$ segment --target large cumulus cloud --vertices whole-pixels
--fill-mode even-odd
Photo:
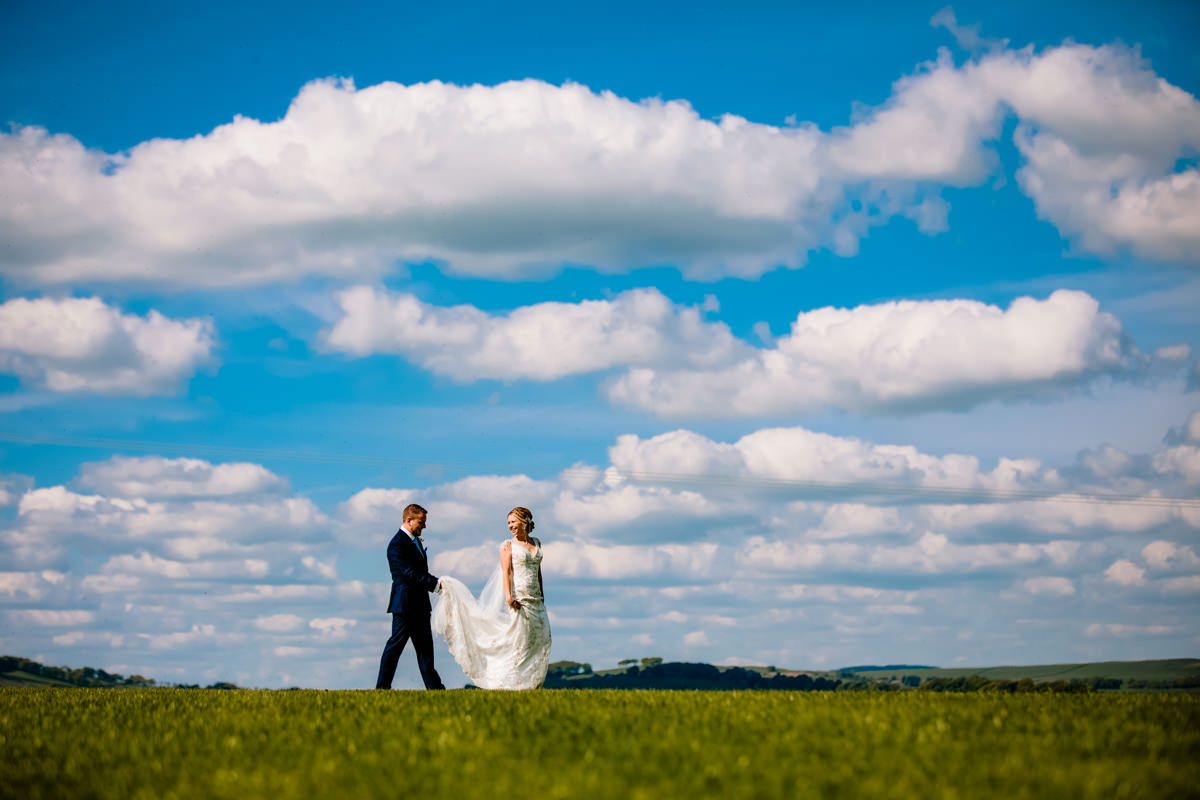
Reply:
[[[320,80],[304,87],[279,122],[241,118],[188,140],[150,140],[118,155],[92,151],[70,135],[28,126],[0,135],[0,235],[4,272],[29,285],[94,280],[196,285],[263,284],[317,273],[362,279],[389,270],[396,261],[435,259],[457,274],[506,278],[541,274],[575,263],[613,272],[671,262],[693,277],[755,276],[775,268],[799,266],[815,248],[853,254],[869,226],[903,214],[931,233],[947,226],[940,187],[977,185],[997,169],[990,148],[1010,114],[1017,118],[1016,141],[1024,159],[1018,179],[1042,215],[1085,250],[1105,254],[1126,249],[1151,259],[1197,264],[1197,171],[1177,164],[1200,146],[1200,102],[1163,80],[1124,46],[1067,44],[1042,51],[995,49],[957,65],[947,52],[895,83],[890,100],[829,132],[808,124],[775,127],[729,114],[715,121],[703,119],[683,100],[632,100],[572,84],[554,86],[531,80],[488,86],[383,83],[357,90],[349,81]]]
[[[705,308],[677,306],[653,288],[624,292],[611,299],[523,306],[505,315],[488,313],[472,306],[439,307],[409,295],[359,285],[337,295],[342,314],[322,337],[323,347],[359,357],[377,353],[397,354],[437,374],[463,381],[487,379],[548,381],[570,375],[623,370],[604,385],[609,400],[667,418],[754,417],[812,412],[827,406],[877,414],[941,408],[966,408],[988,400],[1046,395],[1085,385],[1101,375],[1133,375],[1140,356],[1118,320],[1087,293],[1061,290],[1043,300],[1019,297],[1006,309],[972,300],[901,301],[846,308],[823,308],[799,313],[787,335],[760,349],[732,336],[726,324],[706,318]]]

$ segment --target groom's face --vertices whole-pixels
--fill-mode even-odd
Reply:
[[[423,513],[419,513],[406,519],[406,526],[412,535],[420,535],[426,525],[426,519],[427,515]]]

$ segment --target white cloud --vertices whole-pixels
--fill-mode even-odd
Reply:
[[[1200,483],[1200,446],[1194,445],[1178,445],[1155,454],[1152,461],[1153,468],[1160,474],[1180,477],[1188,484]]]
[[[546,562],[554,565],[553,575],[559,579],[583,579],[620,582],[636,578],[651,578],[664,581],[705,579],[713,571],[718,548],[716,544],[662,544],[642,546],[592,544],[578,541],[556,540],[545,542],[544,549]],[[439,553],[433,557],[432,566],[439,575],[452,575],[461,579],[478,579],[491,574],[499,560],[498,543],[490,542],[473,547]]]
[[[464,381],[488,378],[506,380],[530,379],[543,381],[633,364],[690,364],[698,366],[726,362],[748,349],[722,324],[705,322],[700,309],[675,306],[655,289],[637,289],[621,293],[611,300],[590,300],[577,303],[550,302],[521,307],[504,316],[491,315],[472,306],[439,307],[426,304],[410,294],[393,294],[360,285],[337,295],[344,316],[323,337],[325,347],[358,356],[381,352],[400,355],[437,374]]]
[[[1014,138],[1026,162],[1017,173],[1022,188],[1034,199],[1039,214],[1088,251],[1107,254],[1122,248],[1148,258],[1198,263],[1200,251],[1200,173],[1193,167],[1177,170],[1175,162],[1200,148],[1200,106],[1195,97],[1157,77],[1134,51],[1118,45],[1098,47],[1071,43],[1041,51],[994,48],[956,68],[948,52],[896,85],[889,102],[843,133],[834,150],[848,169],[903,178],[923,177],[952,185],[977,182],[988,172],[989,156],[982,145],[996,137],[1004,111],[1012,111],[1020,121]],[[951,20],[941,20],[953,31],[963,31]]]
[[[38,572],[0,572],[0,595],[6,595],[9,599],[25,602],[37,602],[52,596],[55,591],[55,587],[60,585],[66,577],[64,573],[50,570],[45,570]]]
[[[1001,46],[1007,43],[1007,41],[993,41],[983,38],[980,34],[981,27],[979,23],[968,25],[963,25],[958,22],[952,6],[946,6],[937,12],[930,20],[930,25],[934,27],[943,27],[951,33],[960,47],[967,50],[974,50],[986,45]]]
[[[1200,445],[1200,411],[1196,411],[1190,415],[1185,427],[1184,434],[1184,441],[1191,443]],[[1200,364],[1200,360],[1196,363]]]
[[[971,69],[956,69],[948,52],[942,51],[935,63],[923,65],[914,75],[905,77],[894,83],[892,96],[885,105],[865,115],[852,126],[834,131],[831,152],[834,163],[851,175],[898,180],[931,181],[952,185],[970,185],[979,182],[992,170],[992,159],[983,148],[984,142],[996,137],[1003,114],[995,96],[981,91]]]
[[[410,296],[359,286],[339,294],[343,317],[322,337],[326,348],[359,356],[382,352],[399,355],[435,373],[461,381],[485,379],[548,381],[569,375],[628,368],[606,387],[610,399],[666,417],[757,416],[808,411],[830,406],[873,412],[967,407],[996,397],[1037,395],[1084,383],[1099,375],[1125,371],[1136,355],[1117,320],[1086,293],[1061,290],[1042,301],[1026,297],[1015,300],[1007,310],[970,300],[903,301],[845,309],[824,308],[798,314],[789,334],[760,349],[734,338],[725,324],[706,321],[697,308],[676,306],[654,289],[630,290],[609,300],[538,304],[519,308],[502,317],[470,306],[437,307]]]
[[[337,535],[342,542],[360,547],[385,545],[400,527],[403,508],[410,503],[418,503],[429,510],[428,526],[424,534],[435,557],[446,548],[457,548],[470,541],[477,541],[480,531],[493,530],[501,540],[507,536],[505,518],[509,509],[519,504],[535,510],[535,526],[543,521],[540,510],[557,493],[557,483],[517,475],[477,475],[423,489],[393,489],[367,488],[359,491],[339,506],[340,521],[337,526]]]
[[[1159,570],[1178,569],[1189,569],[1200,567],[1200,559],[1191,546],[1181,546],[1169,541],[1157,540],[1146,545],[1141,552],[1142,557],[1151,568]]]
[[[236,542],[262,542],[278,536],[294,540],[309,538],[328,524],[328,520],[308,498],[296,497],[238,502],[234,500],[198,500],[173,503],[79,494],[60,486],[32,490],[23,496],[18,507],[18,527],[8,530],[8,535],[27,539],[36,536],[55,539],[81,538],[156,541],[186,557],[193,557]]]
[[[1165,579],[1161,581],[1161,586],[1164,593],[1169,594],[1193,594],[1200,593],[1200,575],[1194,575],[1190,576],[1184,576]]]
[[[644,542],[677,537],[682,530],[707,528],[720,506],[697,491],[675,491],[664,487],[621,485],[596,493],[577,494],[568,490],[560,493],[553,506],[553,519],[588,537],[606,535],[621,542],[638,541]]]
[[[91,576],[97,579],[107,575],[108,583],[92,583],[92,589],[103,591],[124,585],[137,586],[136,577],[163,578],[174,580],[201,580],[239,578],[248,579],[260,579],[269,572],[269,563],[260,559],[232,559],[226,560],[210,559],[189,563],[158,557],[143,551],[135,555],[124,554],[111,557],[101,566],[102,576]]]
[[[337,617],[331,617],[329,618],[314,618],[309,621],[309,627],[323,634],[335,637],[344,636],[347,629],[356,626],[358,621],[355,619],[349,619]]]
[[[609,399],[664,417],[744,417],[810,412],[827,406],[869,412],[915,411],[936,408],[965,408],[995,398],[1035,395],[1085,383],[1097,375],[1125,371],[1133,355],[1117,318],[1099,310],[1097,301],[1085,293],[1059,290],[1043,301],[1028,297],[1016,299],[1007,310],[970,300],[902,301],[846,309],[824,308],[799,314],[788,336],[736,363],[711,369],[636,367],[609,385]]]
[[[1085,634],[1090,637],[1115,637],[1120,638],[1150,636],[1161,636],[1175,633],[1177,629],[1173,626],[1155,625],[1143,626],[1113,623],[1109,624],[1093,623],[1086,628]]]
[[[5,274],[23,282],[152,281],[185,285],[263,284],[318,274],[361,280],[383,274],[397,261],[439,260],[455,273],[511,279],[580,263],[611,272],[660,263],[677,263],[690,277],[755,276],[779,267],[797,267],[814,248],[852,254],[869,226],[903,213],[928,232],[945,227],[945,203],[936,194],[939,187],[979,184],[999,162],[988,150],[1010,112],[1019,119],[1017,142],[1026,161],[1019,180],[1041,214],[1090,251],[1105,253],[1124,247],[1149,258],[1197,262],[1200,179],[1195,167],[1176,171],[1176,160],[1197,149],[1200,102],[1157,76],[1128,49],[1069,44],[1041,51],[994,48],[957,67],[947,53],[896,82],[888,102],[827,133],[807,123],[777,128],[729,115],[710,122],[683,101],[633,101],[573,84],[554,86],[531,80],[484,86],[380,84],[357,91],[349,82],[317,81],[304,87],[278,122],[242,118],[187,140],[150,139],[117,156],[89,150],[71,136],[28,127],[0,135],[0,225],[5,231]],[[941,20],[961,37],[969,28]]]
[[[287,481],[258,464],[239,462],[216,464],[193,458],[131,457],[117,455],[106,461],[82,464],[77,482],[80,486],[105,494],[128,498],[213,497],[255,494],[283,491],[287,490]]]
[[[298,615],[282,613],[258,618],[254,620],[254,625],[261,630],[269,632],[287,632],[295,630],[304,624],[304,620]]]
[[[7,611],[11,620],[42,626],[64,627],[81,625],[89,623],[95,620],[96,616],[93,611],[83,610],[62,610],[25,609]]]
[[[1145,570],[1128,560],[1117,560],[1104,573],[1107,581],[1124,586],[1133,586],[1142,585],[1145,581]]]
[[[157,679],[199,682],[198,655],[247,671],[242,685],[285,685],[280,658],[308,685],[369,685],[386,628],[387,574],[376,536],[390,537],[402,506],[413,500],[429,507],[434,574],[469,579],[474,590],[496,567],[505,511],[517,502],[533,507],[545,545],[545,581],[560,656],[598,663],[630,655],[631,644],[671,659],[686,658],[688,646],[754,655],[756,662],[803,668],[819,663],[865,663],[870,652],[901,653],[942,641],[941,663],[952,663],[957,646],[997,664],[1010,650],[1013,631],[1078,629],[1054,642],[1061,660],[1082,659],[1097,647],[1117,658],[1123,637],[1152,636],[1164,649],[1195,638],[1195,626],[1177,615],[1200,590],[1192,537],[1200,520],[1175,508],[1070,502],[1081,478],[1100,492],[1140,469],[1146,473],[1140,493],[1150,497],[1169,479],[1150,470],[1151,454],[1099,458],[1112,469],[1056,471],[1034,459],[1001,459],[996,462],[791,428],[770,428],[724,442],[685,429],[650,437],[620,436],[599,466],[578,465],[547,481],[520,475],[481,475],[413,490],[372,488],[351,494],[331,519],[304,498],[241,494],[160,500],[73,492],[58,486],[26,492],[15,519],[0,524],[0,554],[8,572],[0,573],[0,600],[11,646],[32,654],[54,645],[64,661],[123,636],[123,658]],[[12,543],[65,550],[54,570],[16,569]],[[901,496],[796,488],[801,481],[880,484],[903,488]],[[269,521],[286,498],[321,515],[308,528]],[[1112,581],[1135,586],[1145,616],[1127,617],[1127,597]],[[988,495],[991,490],[1058,492],[1058,496],[1017,500]],[[111,473],[111,488],[142,474],[129,469]],[[968,488],[973,497],[935,496],[938,488]],[[1085,637],[1080,618],[1106,621]],[[1170,631],[1156,634],[1140,626],[1147,618]],[[965,629],[976,635],[966,644],[954,636]],[[1033,606],[1037,620],[1017,619]],[[232,670],[203,680],[233,679]],[[340,570],[365,580],[339,580]]]
[[[959,454],[932,456],[906,445],[875,444],[851,437],[839,437],[798,427],[761,429],[730,443],[718,442],[688,430],[678,430],[644,439],[632,434],[621,435],[609,451],[609,459],[618,476],[627,475],[651,484],[660,482],[668,486],[678,479],[687,487],[689,477],[760,479],[766,481],[808,481],[834,485],[845,482],[880,482],[892,485],[977,490],[1010,490],[1026,488],[1052,488],[1061,484],[1055,472],[1045,469],[1038,461],[1002,459],[993,470],[984,471],[975,457]],[[719,482],[708,481],[704,491],[709,495],[720,489]],[[751,481],[737,487],[743,492],[755,484]]]
[[[142,584],[142,579],[135,575],[113,574],[102,574],[98,575],[88,575],[81,580],[81,587],[90,593],[105,594],[114,593],[124,595],[138,590]]]
[[[696,631],[685,634],[684,638],[684,644],[689,647],[704,646],[710,645],[711,643],[705,631]]]
[[[869,605],[865,608],[865,614],[878,616],[917,615],[923,613],[924,609],[918,606],[907,604],[875,604]]]
[[[321,578],[328,580],[336,580],[338,576],[336,566],[336,557],[331,558],[327,561],[322,561],[311,555],[307,555],[301,558],[301,564],[313,573]]]
[[[1024,580],[1021,584],[1025,591],[1035,595],[1071,596],[1076,593],[1075,586],[1069,578],[1044,576]]]
[[[144,317],[122,313],[96,298],[34,299],[15,298],[0,306],[0,371],[19,376],[22,380],[55,392],[140,396],[176,393],[199,368],[214,363],[213,326],[207,319],[171,320],[152,310]]]
[[[1043,544],[1021,543],[1014,544],[1000,543],[960,545],[952,542],[944,535],[926,532],[910,543],[899,545],[835,542],[831,543],[795,542],[752,537],[737,558],[740,565],[761,573],[793,573],[798,570],[835,569],[859,573],[890,574],[960,574],[996,570],[1016,570],[1042,563],[1060,564],[1070,561],[1077,549],[1076,542],[1054,542]]]
[[[1196,263],[1200,252],[1200,173],[1194,167],[1175,172],[1175,160],[1200,146],[1200,105],[1193,96],[1157,77],[1131,50],[1117,46],[1067,45],[1035,56],[1028,50],[997,57],[980,69],[1022,120],[1015,139],[1027,163],[1018,173],[1021,185],[1037,204],[1039,213],[1088,250],[1103,254],[1125,247],[1142,257]]]
[[[20,497],[32,485],[32,480],[26,476],[20,475],[0,475],[0,509],[16,504]]]
[[[649,100],[638,103],[571,84],[558,87],[527,79],[493,87],[386,83],[358,90],[348,82],[318,81],[304,87],[281,121],[268,123],[242,118],[190,140],[150,140],[117,157],[86,150],[74,138],[25,127],[0,137],[0,182],[12,189],[0,218],[20,233],[12,271],[56,282],[92,277],[219,285],[259,283],[314,273],[360,277],[379,273],[396,260],[444,259],[455,272],[505,277],[553,268],[565,260],[613,270],[666,261],[687,262],[693,272],[724,271],[750,275],[800,260],[799,253],[820,241],[811,229],[827,223],[841,190],[825,186],[816,151],[822,136],[808,127],[776,128],[728,116],[715,123],[701,118],[686,102]]]
[[[1163,346],[1155,349],[1154,356],[1157,358],[1170,361],[1187,361],[1191,356],[1191,348],[1189,344],[1185,343],[1178,343],[1173,345]]]
[[[215,626],[211,624],[193,624],[189,630],[172,632],[163,634],[152,634],[140,633],[138,637],[146,642],[147,646],[155,650],[172,650],[197,644],[213,642],[216,636]]]

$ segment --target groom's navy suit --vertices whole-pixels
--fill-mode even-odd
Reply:
[[[433,639],[430,624],[431,606],[428,593],[436,590],[439,579],[429,573],[426,554],[402,527],[395,535],[386,549],[392,580],[391,592],[387,611],[392,614],[392,633],[386,644],[382,654],[376,688],[390,689],[400,655],[408,639],[412,640],[422,678],[426,689],[445,689],[434,667]]]

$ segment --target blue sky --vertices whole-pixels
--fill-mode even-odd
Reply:
[[[1200,58],[1186,33],[1200,26],[1194,3],[868,4],[845,10],[786,5],[476,4],[445,9],[389,4],[9,4],[0,15],[0,288],[0,650],[57,664],[92,665],[171,681],[369,687],[387,629],[384,547],[408,501],[426,505],[435,571],[483,586],[512,505],[531,506],[544,540],[555,657],[607,665],[636,656],[825,669],[856,663],[990,664],[1190,656],[1198,651],[1200,431],[1197,305],[1200,300]],[[444,649],[438,662],[451,685],[462,679]],[[419,685],[409,657],[396,685]]]

